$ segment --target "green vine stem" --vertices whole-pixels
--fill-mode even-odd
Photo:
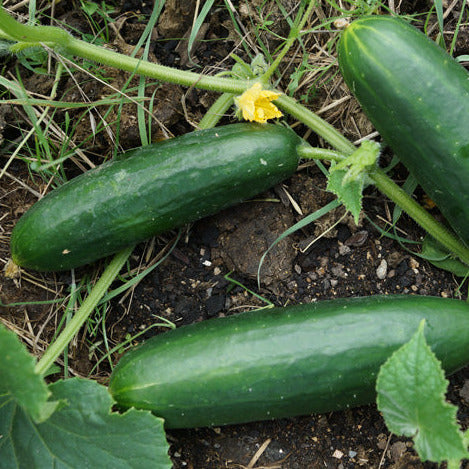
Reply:
[[[52,344],[48,347],[43,355],[36,365],[35,372],[40,375],[44,375],[57,358],[61,355],[63,351],[80,329],[116,277],[133,250],[133,245],[121,251],[115,255],[95,285],[90,293],[86,298],[77,312],[67,324],[63,331]]]
[[[464,264],[469,265],[469,249],[456,237],[447,229],[434,218],[380,169],[377,168],[368,174],[380,191],[400,207],[404,211],[409,215],[427,232],[435,239],[461,260]]]
[[[301,145],[296,149],[301,157],[307,159],[313,159],[331,161],[339,162],[346,158],[345,156],[341,154],[336,151],[317,147],[313,147],[306,143]]]
[[[326,141],[339,152],[345,155],[353,153],[356,149],[354,145],[332,126],[317,115],[307,109],[295,101],[294,99],[283,94],[274,102],[278,107],[306,125]]]
[[[225,92],[240,94],[246,90],[252,84],[247,80],[242,80],[213,76],[203,75],[188,71],[177,70],[169,67],[126,56],[85,42],[71,37],[71,39],[66,45],[65,49],[67,53],[97,62],[111,67],[162,81],[175,83],[183,86],[200,88],[212,91]]]
[[[23,43],[30,45],[46,44],[59,53],[74,55],[118,69],[166,82],[170,82],[189,87],[193,86],[213,91],[241,94],[251,85],[250,81],[203,75],[188,71],[183,71],[121,54],[102,47],[91,44],[75,38],[63,29],[51,26],[32,26],[21,24],[8,15],[4,9],[0,7],[0,29],[7,38],[18,41],[18,48]]]
[[[20,43],[35,44],[44,43],[49,44],[57,44],[66,43],[72,36],[70,35],[64,30],[60,28],[51,26],[31,26],[20,23],[6,13],[5,9],[1,6],[0,11],[0,25],[1,37],[5,39],[14,40]]]

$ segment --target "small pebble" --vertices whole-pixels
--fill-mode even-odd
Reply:
[[[207,299],[206,304],[207,315],[210,317],[214,316],[224,309],[225,305],[225,296],[221,294],[217,295],[214,295]]]
[[[390,450],[391,456],[393,460],[397,462],[403,455],[406,451],[407,447],[405,442],[397,441],[391,445]]]
[[[386,278],[387,272],[387,263],[385,259],[382,259],[380,264],[376,270],[376,274],[378,278],[378,279],[382,280]]]
[[[368,236],[368,232],[366,230],[362,230],[357,232],[347,239],[344,244],[348,246],[354,246],[359,247],[363,245],[364,245],[367,240]]]
[[[459,392],[460,396],[467,402],[469,402],[469,380],[465,380],[464,384],[463,386]]]
[[[337,449],[336,449],[333,454],[332,457],[336,458],[337,459],[341,459],[344,455],[345,454],[341,451]]]
[[[340,244],[339,247],[339,254],[342,255],[346,255],[350,253],[351,252],[351,248],[349,246],[342,244]]]

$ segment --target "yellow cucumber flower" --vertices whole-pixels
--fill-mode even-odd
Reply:
[[[269,119],[277,118],[283,115],[277,107],[271,102],[279,97],[280,93],[262,89],[262,85],[260,82],[256,82],[252,87],[247,90],[240,96],[235,99],[235,102],[239,110],[242,111],[242,115],[245,120],[264,123]]]

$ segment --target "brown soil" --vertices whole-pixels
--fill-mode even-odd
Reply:
[[[265,250],[284,230],[333,199],[325,190],[325,178],[314,164],[304,164],[290,180],[255,199],[186,227],[178,244],[169,257],[131,291],[113,301],[105,317],[108,340],[114,345],[165,317],[179,326],[263,305],[248,289],[279,305],[333,298],[398,293],[462,298],[457,278],[436,268],[389,237],[382,237],[376,226],[389,229],[393,206],[372,187],[365,191],[363,219],[358,227],[339,209],[280,242],[265,260],[258,289],[256,278],[258,263]],[[409,439],[391,436],[374,405],[348,411],[218,428],[171,431],[167,433],[175,468],[280,468],[285,469],[342,468],[432,468],[438,466],[418,461]],[[25,302],[29,304],[0,309],[1,320],[17,332],[35,355],[40,355],[51,339],[62,314],[59,307],[30,303],[66,297],[73,282],[100,275],[100,265],[79,269],[75,273],[45,274],[23,272],[15,278],[1,277],[0,298],[3,304]],[[192,23],[195,1],[167,1],[152,46],[153,59],[175,67],[193,67],[209,73],[233,65],[227,57],[239,42],[225,8],[215,8],[207,19],[201,39],[189,57],[177,38],[187,35]],[[113,137],[119,131],[121,150],[138,145],[139,139],[135,106],[129,103],[118,113],[114,110],[105,116],[112,132],[101,132],[92,138],[94,121],[104,116],[102,108],[92,120],[80,111],[68,112],[77,127],[74,140],[87,159],[76,158],[65,164],[70,177],[114,154]],[[147,94],[156,93],[152,139],[188,132],[216,97],[202,90],[188,90],[172,85],[149,86]],[[9,235],[20,215],[51,187],[36,174],[28,174],[23,161],[14,159],[0,185],[0,260],[6,265],[9,258]],[[70,373],[90,377],[105,383],[110,373],[105,361],[95,368],[96,362],[104,350],[100,325],[96,330],[83,330],[70,347]],[[116,28],[111,30],[114,47],[124,51],[137,41],[143,27],[137,15],[150,13],[150,7],[140,2],[126,1],[118,5]],[[321,114],[351,139],[363,138],[373,130],[351,97]],[[350,95],[332,66],[327,75],[306,77],[297,97],[316,87],[310,105],[317,110]],[[106,86],[79,72],[60,83],[58,99],[80,102],[84,94],[92,100],[113,92]],[[0,129],[3,145],[2,159],[6,162],[13,145],[27,124],[21,108],[0,106]],[[169,233],[136,247],[129,264],[139,270],[154,263],[175,239],[177,233]],[[464,428],[469,427],[469,368],[452,376],[447,398],[459,407],[458,419]],[[90,26],[79,10],[67,8],[61,1],[55,15],[79,31],[90,32]],[[48,75],[35,75],[21,68],[26,89],[48,95],[54,78]],[[256,18],[264,1],[236,2],[240,22],[252,27],[247,20]],[[407,239],[420,241],[424,233],[406,216],[399,218],[398,233]],[[322,65],[334,60],[314,45],[325,45],[326,34],[306,39]],[[120,90],[128,77],[124,74],[103,68],[107,83]],[[467,30],[461,30],[457,44],[458,54],[469,53]],[[277,44],[273,34],[261,33],[271,51]],[[393,174],[396,181],[401,182],[406,174],[399,166]],[[417,2],[408,2],[406,13],[419,11]],[[279,20],[274,32],[285,35],[285,23]],[[5,59],[5,70],[14,71],[15,60]],[[140,338],[148,337],[165,329],[153,327]],[[459,14],[456,7],[449,17],[446,31],[451,31],[451,19]],[[65,111],[57,111],[55,122],[64,123]],[[327,5],[318,6],[318,15],[328,15]],[[376,271],[385,260],[387,266],[383,276]],[[231,277],[244,286],[234,285],[224,276],[230,272]],[[293,66],[302,59],[291,56]],[[297,126],[298,132],[304,136],[305,130]],[[134,77],[130,88],[138,83]],[[297,2],[282,2],[291,6]]]

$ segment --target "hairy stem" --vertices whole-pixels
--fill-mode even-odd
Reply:
[[[167,82],[175,83],[183,86],[192,87],[192,86],[213,91],[228,92],[240,94],[246,90],[250,85],[249,80],[241,80],[212,76],[203,75],[188,71],[177,70],[170,67],[157,64],[127,56],[109,50],[74,38],[64,48],[68,53],[122,70]]]
[[[35,43],[52,43],[65,45],[73,37],[61,28],[50,26],[32,26],[20,23],[12,17],[8,15],[3,7],[0,7],[0,29],[3,33],[4,37],[20,42]]]
[[[448,249],[464,263],[469,265],[469,248],[463,245],[462,242],[434,218],[380,169],[376,168],[375,170],[369,173],[369,177],[371,178],[378,189],[395,203],[410,216],[435,239]]]
[[[167,82],[174,83],[189,87],[194,86],[204,89],[222,92],[229,92],[239,94],[245,91],[250,85],[250,81],[202,75],[192,72],[179,70],[121,54],[105,48],[91,44],[75,38],[61,28],[50,26],[32,26],[21,24],[8,15],[4,9],[0,7],[0,30],[10,38],[21,43],[40,44],[45,43],[58,52],[74,55],[118,69]]]
[[[336,151],[317,147],[313,147],[308,144],[302,144],[297,147],[297,152],[301,158],[310,159],[314,159],[339,162],[343,160],[346,157]]]
[[[309,127],[338,151],[346,155],[353,153],[357,148],[338,131],[331,125],[315,114],[298,103],[292,98],[282,94],[275,102],[277,106]]]

